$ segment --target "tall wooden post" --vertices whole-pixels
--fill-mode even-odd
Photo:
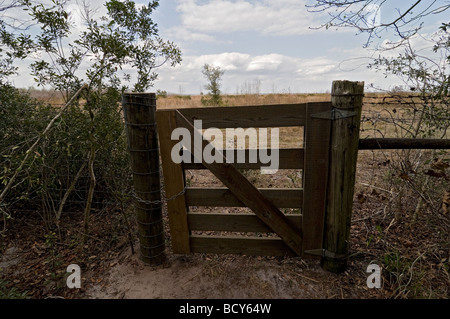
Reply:
[[[357,159],[359,138],[360,122],[364,89],[364,82],[338,81],[333,81],[331,97],[333,106],[332,117],[330,162],[328,178],[327,205],[325,220],[322,266],[325,270],[336,273],[343,272],[346,268],[347,264],[348,244],[350,229]]]
[[[165,259],[165,246],[164,229],[162,217],[159,153],[156,120],[156,95],[152,93],[125,93],[122,97],[122,103],[126,126],[133,178],[134,190],[134,196],[136,200],[136,214],[138,226],[138,234],[140,246],[140,258],[145,264],[156,265],[162,263]]]

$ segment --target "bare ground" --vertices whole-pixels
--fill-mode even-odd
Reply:
[[[355,257],[350,260],[348,270],[342,274],[336,275],[322,270],[318,260],[303,260],[299,258],[261,257],[205,254],[175,255],[167,248],[167,258],[163,265],[157,266],[144,265],[136,252],[132,253],[129,245],[124,239],[113,249],[108,250],[101,242],[93,240],[86,248],[71,248],[58,244],[57,253],[45,240],[45,232],[37,232],[30,236],[30,228],[22,227],[26,234],[17,233],[6,244],[0,263],[0,275],[7,288],[20,292],[27,292],[26,296],[33,298],[88,298],[111,299],[223,299],[235,298],[242,299],[315,299],[338,298],[372,298],[383,297],[383,290],[367,289],[365,269],[371,260],[365,258]],[[66,267],[73,262],[79,264],[82,272],[82,289],[67,289],[65,280],[67,276]],[[98,225],[106,232],[101,237],[106,238],[111,228]],[[75,228],[79,222],[75,222],[70,228]],[[134,249],[138,250],[138,243],[134,243]],[[95,223],[101,218],[94,218]]]
[[[217,256],[217,255],[169,256],[165,264],[157,267],[146,266],[141,263],[135,255],[124,254],[117,265],[109,273],[107,280],[101,285],[95,286],[87,290],[86,297],[90,298],[175,299],[256,299],[279,299],[368,298],[376,296],[366,286],[364,273],[360,271],[352,274],[352,271],[339,275],[334,275],[322,270],[317,262],[307,262],[296,258],[276,259],[228,255]]]
[[[449,268],[449,215],[440,210],[436,212],[425,207],[416,215],[413,194],[394,197],[382,182],[386,172],[386,163],[361,153],[359,163],[352,219],[348,268],[343,274],[332,274],[321,269],[319,260],[304,260],[300,258],[263,257],[205,254],[175,255],[171,252],[169,231],[166,225],[167,257],[165,264],[154,267],[144,265],[138,258],[138,244],[133,230],[133,239],[130,243],[128,229],[124,226],[123,215],[115,208],[93,211],[90,223],[90,238],[86,245],[81,245],[83,213],[63,216],[60,230],[48,228],[37,214],[16,214],[6,225],[8,229],[0,243],[0,296],[16,298],[97,298],[101,299],[138,298],[148,299],[165,298],[210,299],[233,298],[308,299],[429,298],[448,299],[450,283]],[[82,289],[68,289],[66,285],[66,267],[73,263],[80,265],[82,273]],[[367,265],[377,262],[382,268],[382,285],[380,289],[368,289],[366,282],[368,276]],[[294,175],[287,178],[275,177],[274,186],[286,187],[289,182],[297,182]],[[192,176],[192,183],[203,184],[204,178]],[[130,211],[131,222],[136,226]]]

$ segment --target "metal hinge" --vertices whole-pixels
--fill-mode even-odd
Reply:
[[[332,252],[329,251],[325,249],[317,249],[313,250],[307,250],[303,252],[306,254],[321,256],[323,258],[336,259],[334,260],[345,259],[348,257],[347,254],[339,254]]]
[[[341,119],[356,116],[357,113],[354,111],[344,110],[336,108],[333,108],[332,110],[314,114],[311,115],[311,118],[315,118],[333,120]]]

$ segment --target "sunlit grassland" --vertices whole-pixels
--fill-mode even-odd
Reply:
[[[361,129],[361,138],[376,137],[408,137],[415,126],[416,117],[409,111],[407,106],[393,103],[389,98],[389,93],[366,93],[364,99],[362,112]],[[231,106],[262,105],[290,104],[312,102],[330,101],[331,97],[330,93],[321,93],[287,94],[281,93],[279,94],[253,94],[223,95],[224,107]],[[186,108],[204,107],[201,102],[202,95],[168,95],[166,96],[157,96],[157,109]],[[294,147],[298,147],[302,145],[303,135],[303,128],[294,127],[290,128],[280,128],[280,148]],[[31,89],[29,91],[33,97],[56,106],[64,103],[61,93],[50,90],[43,90]],[[404,93],[405,97],[409,93]]]

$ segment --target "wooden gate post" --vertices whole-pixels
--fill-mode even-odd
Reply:
[[[364,82],[338,81],[333,81],[331,97],[333,108],[331,117],[332,121],[330,156],[330,169],[328,177],[327,204],[324,232],[323,253],[321,262],[323,269],[335,273],[343,272],[347,265],[348,243],[350,232],[350,223],[351,219],[359,138],[360,122],[364,89]]]
[[[158,140],[156,122],[156,95],[152,93],[125,93],[122,97],[122,102],[131,161],[131,167],[133,175],[133,180],[134,190],[133,195],[136,200],[136,214],[138,226],[138,234],[140,246],[140,258],[145,264],[156,265],[162,263],[165,259],[165,241],[162,214],[159,155]]]

